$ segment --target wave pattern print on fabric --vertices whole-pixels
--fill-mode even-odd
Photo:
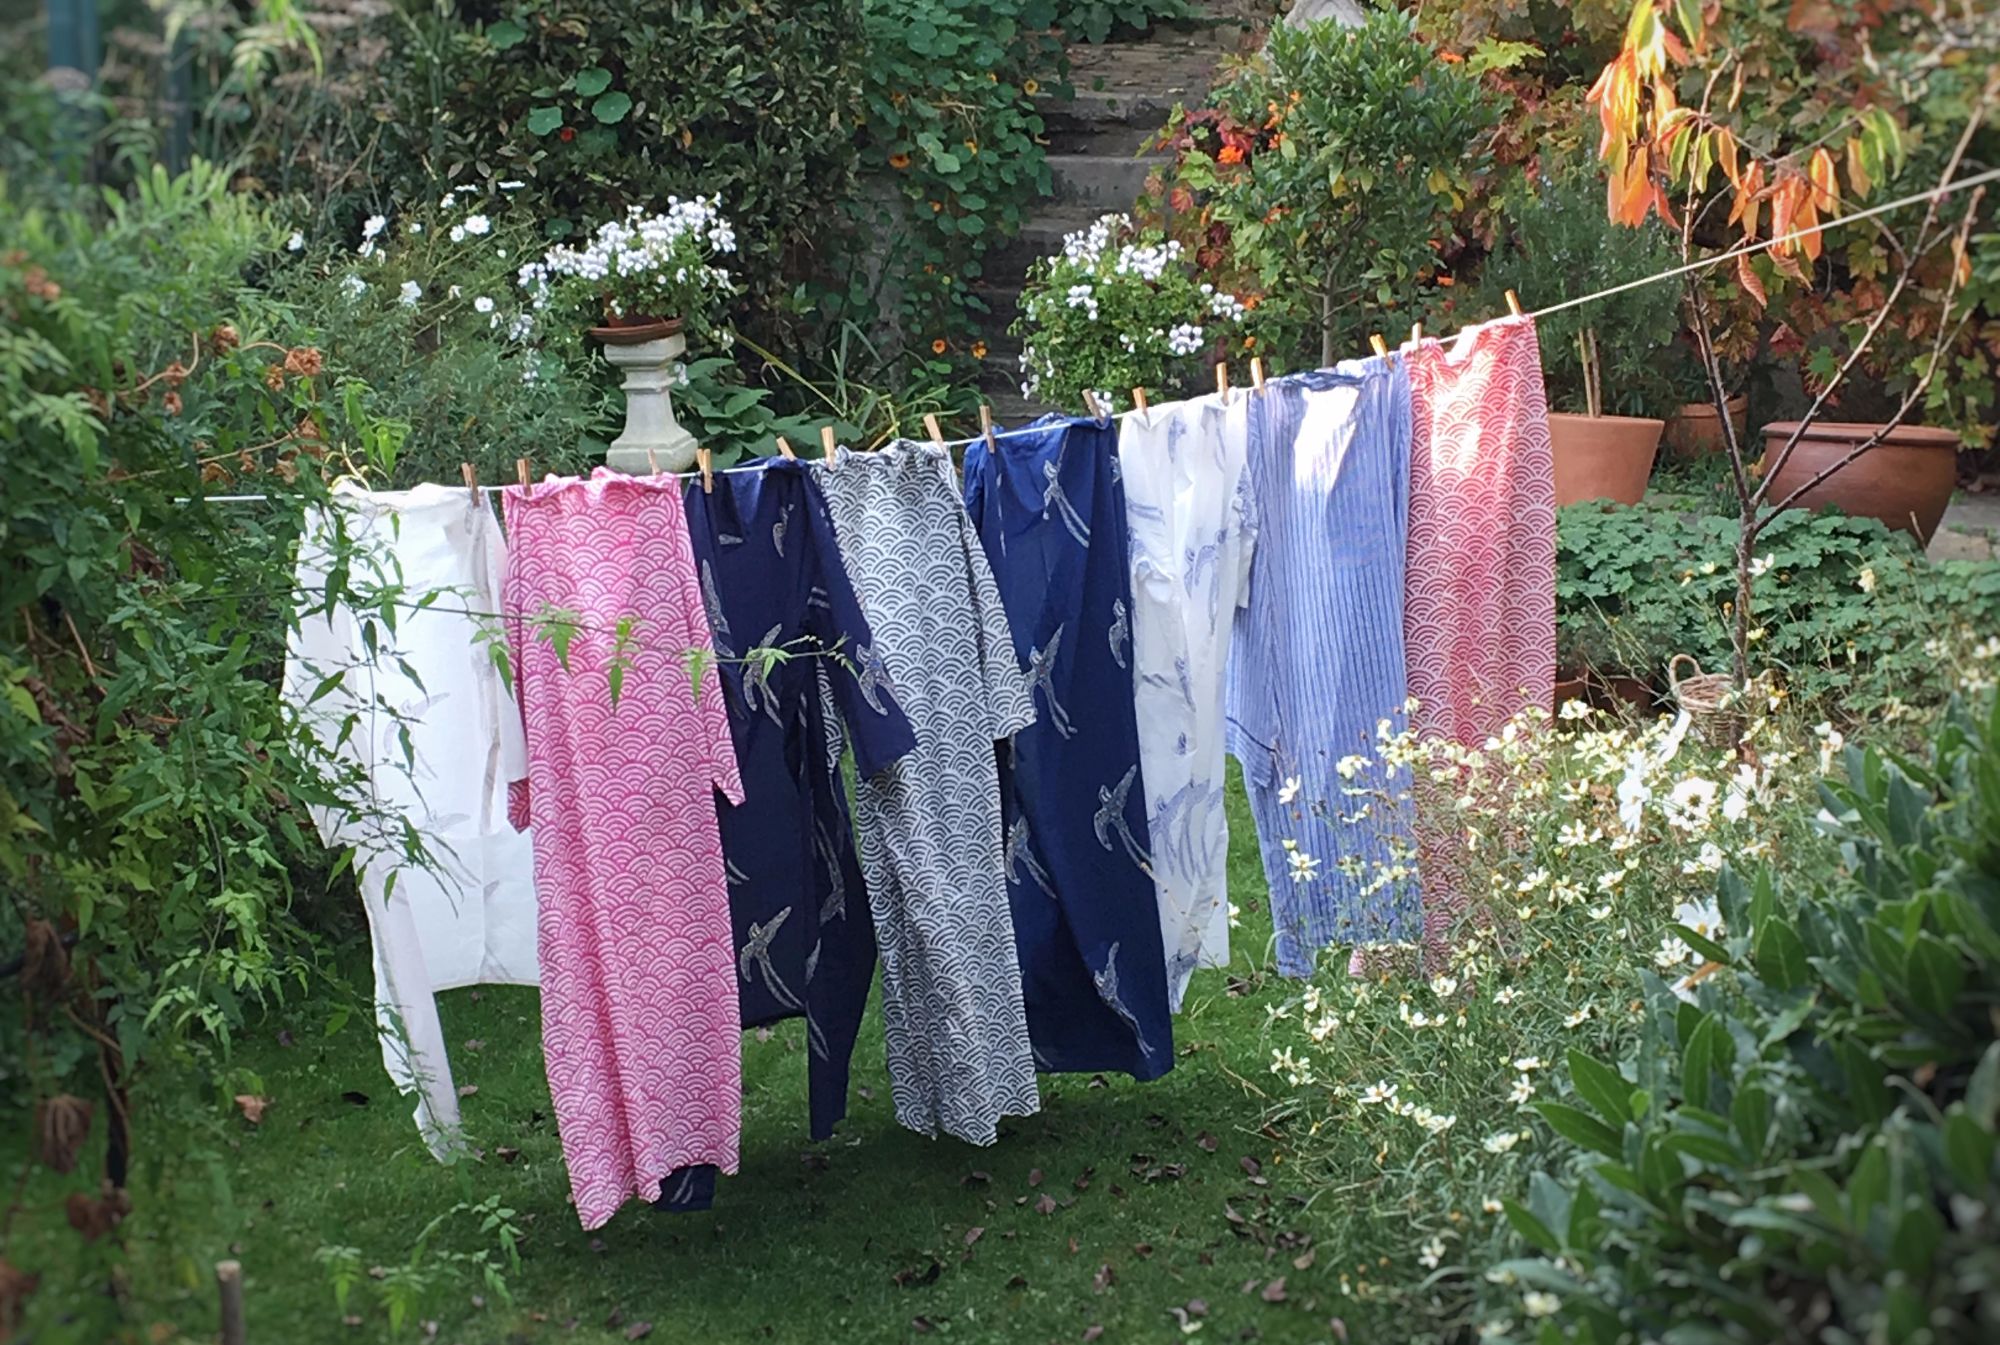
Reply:
[[[515,796],[533,822],[540,923],[545,1063],[578,1216],[586,1230],[600,1227],[631,1197],[656,1198],[667,1175],[700,1163],[735,1172],[740,1139],[741,1071],[737,965],[713,793],[740,804],[743,795],[677,481],[627,478],[601,469],[588,480],[552,480],[502,493],[511,544],[504,602],[526,732],[527,787]],[[545,624],[559,612],[573,623],[562,654]],[[691,649],[712,664],[693,686],[685,660]],[[610,687],[614,658],[625,668],[616,702]]]
[[[282,695],[329,755],[360,771],[366,811],[313,807],[314,822],[328,846],[352,846],[371,939],[376,1015],[385,1067],[401,1093],[416,1096],[416,1124],[434,1156],[447,1161],[464,1152],[458,1098],[434,994],[461,985],[538,983],[535,894],[531,873],[531,838],[507,827],[502,759],[518,755],[521,724],[481,630],[499,610],[505,545],[489,505],[442,485],[373,494],[345,484],[334,491],[335,509],[310,518],[297,562],[296,587],[301,595],[320,595],[340,537],[349,544],[351,581],[359,589],[396,586],[411,600],[436,595],[428,607],[403,612],[393,632],[377,621],[365,639],[362,616],[345,606],[304,616],[291,632]],[[431,865],[406,861],[401,826],[405,819],[424,840]]]
[[[1195,967],[1229,964],[1224,696],[1230,643],[1239,607],[1246,603],[1257,521],[1247,473],[1248,400],[1240,392],[1225,401],[1215,395],[1127,416],[1120,427],[1119,452],[1130,542],[1135,705],[1171,1007],[1178,1013]],[[1114,603],[1113,650],[1121,668],[1124,607]]]
[[[1414,414],[1405,627],[1410,693],[1417,703],[1413,725],[1420,734],[1475,747],[1526,707],[1551,705],[1555,670],[1555,504],[1551,439],[1537,335],[1531,319],[1511,317],[1466,330],[1451,347],[1427,339],[1408,353]],[[1423,877],[1426,956],[1441,960],[1464,905],[1463,858],[1442,785],[1438,797],[1419,795],[1419,871]]]
[[[1040,720],[1015,736],[1002,776],[1010,839],[1009,883],[1029,1027],[1038,1068],[1054,1072],[1122,1071],[1144,1081],[1166,1073],[1174,1061],[1158,899],[1151,871],[1146,782],[1142,777],[1132,677],[1119,628],[1132,613],[1125,496],[1119,483],[1116,428],[1093,421],[1048,417],[996,440],[997,453],[977,441],[965,453],[966,502],[999,586],[1016,657],[1030,672]],[[1176,696],[1186,680],[1175,673]]]
[[[881,669],[915,732],[916,752],[855,785],[857,831],[882,964],[882,1016],[892,1094],[899,1124],[924,1134],[948,1133],[977,1145],[995,1141],[1000,1116],[1033,1114],[1039,1105],[1006,884],[999,782],[994,745],[1035,720],[1027,682],[1016,662],[994,580],[952,482],[949,457],[933,446],[899,442],[875,453],[838,452],[832,465],[815,464],[834,522],[839,548],[877,646]]]
[[[745,789],[743,805],[719,804],[721,835],[728,863],[743,1027],[752,1028],[795,1016],[806,1018],[812,1138],[826,1140],[846,1112],[849,1066],[875,967],[875,940],[837,756],[827,758],[828,714],[837,715],[861,776],[873,776],[915,748],[915,737],[895,698],[847,573],[820,488],[804,464],[773,458],[761,470],[718,474],[709,489],[690,481],[683,492],[692,545],[705,581],[712,630],[766,630],[758,645],[786,655],[766,665],[745,649],[718,669]],[[748,538],[743,545],[724,545],[722,537]]]
[[[1411,433],[1411,387],[1401,358],[1343,361],[1337,368],[1271,380],[1262,395],[1249,394],[1248,463],[1260,529],[1251,569],[1249,608],[1237,625],[1229,685],[1229,747],[1242,764],[1269,886],[1281,973],[1304,977],[1325,947],[1405,940],[1416,935],[1418,904],[1413,881],[1390,876],[1413,863],[1407,776],[1392,779],[1375,755],[1380,722],[1399,729],[1407,696],[1402,615]],[[1385,796],[1364,801],[1348,789]]]

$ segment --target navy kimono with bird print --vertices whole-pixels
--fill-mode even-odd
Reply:
[[[798,1016],[806,1021],[811,1135],[826,1139],[846,1111],[850,1061],[874,972],[877,943],[855,850],[837,743],[851,742],[858,773],[872,777],[915,748],[913,730],[881,674],[873,637],[854,594],[819,486],[802,463],[773,458],[761,468],[714,473],[710,490],[694,479],[684,490],[688,526],[744,790],[741,806],[716,798],[735,939],[742,1024],[747,1029]],[[675,1173],[664,1183],[662,1203],[674,1209],[703,1207],[713,1185],[712,1170]]]
[[[1050,416],[966,450],[965,500],[998,583],[1019,659],[1029,673],[1037,720],[1002,749],[1007,871],[1031,1039],[1038,1068],[1055,1072],[1121,1071],[1144,1080],[1171,1069],[1173,1052],[1160,918],[1148,853],[1147,808],[1134,710],[1126,508],[1118,475],[1117,428],[1108,422]]]

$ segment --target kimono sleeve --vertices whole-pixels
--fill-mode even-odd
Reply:
[[[806,628],[824,651],[841,651],[846,658],[824,659],[819,680],[822,691],[829,695],[854,749],[856,768],[862,776],[873,776],[916,749],[915,734],[900,704],[887,662],[862,611],[840,553],[831,519],[819,489],[807,478],[805,507],[811,533]]]
[[[697,656],[688,660],[698,721],[696,732],[709,767],[711,783],[731,804],[742,805],[745,796],[723,691],[721,671],[717,663],[710,627],[691,554],[680,587],[680,616],[682,647]]]
[[[989,736],[996,741],[1006,739],[1035,723],[1036,717],[1029,680],[1020,666],[997,583],[970,516],[962,509],[955,511],[961,551],[968,573],[968,585],[980,662],[979,676],[986,693],[984,700],[991,717],[988,726]]]

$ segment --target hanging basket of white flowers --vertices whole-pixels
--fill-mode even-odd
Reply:
[[[581,246],[558,245],[520,269],[519,280],[536,312],[548,316],[568,313],[586,324],[591,335],[607,345],[636,345],[706,328],[720,303],[734,291],[732,280],[716,259],[737,250],[734,228],[719,210],[719,197],[669,198],[665,210],[656,214],[634,205],[623,219],[606,222]]]

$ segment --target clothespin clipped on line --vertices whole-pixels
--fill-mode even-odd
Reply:
[[[787,460],[796,461],[796,455],[787,438],[783,436],[776,436],[776,443],[782,457]]]
[[[934,413],[925,413],[922,418],[927,433],[933,445],[941,449],[945,446],[939,420]]]
[[[1266,380],[1262,357],[1253,357],[1250,364],[1254,388],[1257,393],[1262,394],[1266,389]]]
[[[1093,420],[1101,420],[1104,414],[1093,390],[1085,389],[1081,393],[1089,415]]]
[[[651,476],[657,476],[661,473],[655,451],[650,447],[647,448],[647,454]]]
[[[1523,307],[1516,291],[1508,288],[1505,292],[1505,298],[1511,314],[1516,317],[1524,316]]]
[[[696,457],[700,472],[703,490],[705,494],[712,493],[713,486],[712,467],[712,451],[706,447],[696,447]]]
[[[1420,343],[1423,338],[1423,325],[1420,321],[1413,324],[1411,331],[1410,342],[1413,345]]]
[[[1386,341],[1380,333],[1372,334],[1369,339],[1372,350],[1378,356],[1387,356],[1389,351]]]
[[[1226,361],[1220,361],[1215,366],[1216,390],[1224,406],[1229,402],[1230,386]]]
[[[480,494],[476,470],[470,462],[461,462],[461,474],[470,496],[472,504],[477,505],[480,501]]]
[[[523,488],[531,485],[531,477],[529,459],[525,457],[519,457],[516,462],[518,481]]]
[[[837,449],[837,435],[833,425],[823,425],[820,431],[823,455],[829,466],[833,463]]]
[[[1143,387],[1134,387],[1131,391],[1135,407],[1142,414],[1148,413],[1149,409],[1146,391]]]
[[[980,417],[982,434],[989,453],[997,453],[997,442],[995,437],[993,413],[989,405],[982,404],[980,408]]]

